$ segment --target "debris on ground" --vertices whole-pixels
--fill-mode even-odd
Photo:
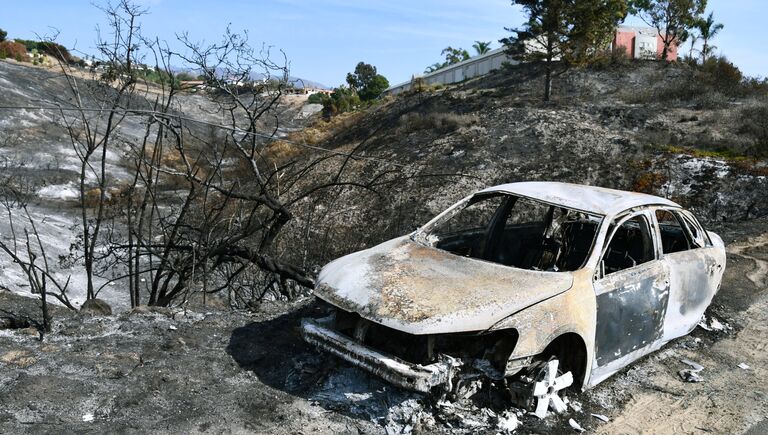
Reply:
[[[686,359],[682,359],[681,362],[691,367],[690,369],[683,369],[678,372],[679,375],[683,381],[693,383],[702,382],[703,378],[699,374],[704,368],[703,366],[695,362]]]
[[[713,316],[708,322],[706,315],[702,315],[702,317],[698,325],[698,326],[707,331],[723,331],[727,329],[731,329],[731,326],[727,323],[724,324]]]
[[[604,422],[609,422],[610,420],[607,416],[600,414],[591,413],[590,415],[595,418]]]
[[[576,431],[580,433],[585,431],[585,429],[578,424],[580,423],[576,422],[572,417],[568,422],[571,427]]]
[[[498,429],[500,433],[508,434],[513,432],[517,429],[520,424],[519,420],[515,414],[509,411],[505,411],[502,415],[498,416],[496,428]]]
[[[744,370],[749,370],[751,367],[745,363],[740,363],[736,366]]]
[[[705,368],[703,366],[697,363],[687,359],[682,359],[679,361],[691,367],[691,369],[697,372],[701,371]]]
[[[582,411],[582,407],[581,403],[578,402],[574,400],[566,403],[576,412],[580,412]]]

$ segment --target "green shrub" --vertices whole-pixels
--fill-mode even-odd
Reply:
[[[353,89],[342,85],[341,87],[335,88],[329,97],[323,99],[322,103],[324,107],[323,112],[326,117],[333,116],[342,113],[351,111],[358,107],[361,103],[360,97],[358,95]]]
[[[316,93],[312,94],[308,97],[307,102],[311,104],[323,104],[324,100],[329,97],[326,94],[322,93]]]

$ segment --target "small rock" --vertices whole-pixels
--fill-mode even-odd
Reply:
[[[90,422],[94,421],[94,417],[93,413],[88,413],[82,416],[82,421],[85,422]]]
[[[742,369],[745,370],[749,370],[750,368],[750,366],[745,363],[739,363],[737,366]]]
[[[585,431],[573,418],[569,419],[569,424],[575,431],[580,433]]]
[[[598,414],[592,413],[591,416],[600,420],[604,422],[609,422],[610,420],[607,416],[600,414]]]
[[[112,310],[109,304],[103,300],[99,299],[90,299],[85,301],[81,307],[79,312],[93,315],[102,316],[107,316],[112,314]]]

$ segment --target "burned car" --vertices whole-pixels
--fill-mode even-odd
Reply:
[[[694,329],[719,288],[725,266],[725,248],[720,236],[705,230],[691,213],[670,200],[651,195],[556,182],[519,182],[488,188],[463,199],[414,232],[331,262],[320,271],[314,293],[330,307],[328,317],[302,320],[303,339],[398,386],[415,391],[437,393],[455,390],[466,376],[479,376],[505,388],[516,402],[544,416],[549,408],[559,411],[566,408],[558,393],[565,388],[581,390],[594,386],[632,362]]]

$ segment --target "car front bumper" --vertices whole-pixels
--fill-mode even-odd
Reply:
[[[430,392],[436,387],[444,387],[447,391],[451,389],[454,375],[461,364],[458,360],[448,357],[442,357],[440,361],[427,365],[412,364],[396,357],[379,352],[323,325],[319,322],[311,319],[302,319],[301,332],[305,341],[318,347],[395,385],[405,389],[426,393]]]

